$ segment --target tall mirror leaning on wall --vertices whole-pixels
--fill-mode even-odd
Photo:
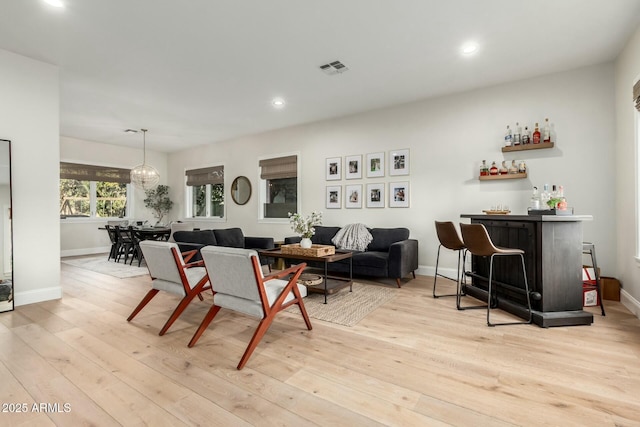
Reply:
[[[9,311],[14,310],[14,302],[13,297],[14,293],[12,267],[12,214],[11,191],[11,143],[7,140],[0,139],[0,206],[2,214],[0,216],[1,221],[0,232],[0,312]]]

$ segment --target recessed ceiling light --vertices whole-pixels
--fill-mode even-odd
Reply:
[[[282,108],[285,106],[285,102],[284,99],[280,98],[274,98],[272,101],[272,105],[276,108]]]
[[[464,45],[463,44],[462,50],[461,48],[463,54],[468,55],[472,54],[476,52],[478,48],[478,45],[475,43],[471,42]]]
[[[46,3],[52,6],[60,8],[64,7],[64,2],[63,4],[62,0],[44,0]]]

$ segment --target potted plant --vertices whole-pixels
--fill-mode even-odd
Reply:
[[[315,234],[315,230],[314,226],[322,224],[322,212],[313,211],[311,215],[306,217],[298,213],[289,213],[289,218],[291,225],[293,231],[301,235],[302,239],[299,245],[303,248],[311,248],[311,242],[310,238]]]
[[[149,208],[154,211],[154,216],[157,220],[156,225],[160,225],[164,216],[169,213],[173,206],[173,202],[169,196],[169,187],[166,185],[159,185],[152,189],[145,190],[146,198],[144,199],[145,207]]]

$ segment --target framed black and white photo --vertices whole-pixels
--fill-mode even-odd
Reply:
[[[389,152],[389,176],[405,175],[409,175],[409,149],[404,149],[400,150],[393,150]]]
[[[393,182],[389,183],[389,207],[409,207],[409,184],[408,180],[403,182]]]
[[[339,186],[326,186],[326,209],[341,209],[341,202],[342,198],[341,193],[342,186],[338,185]]]
[[[346,168],[345,175],[346,179],[362,179],[362,155],[355,155],[351,156],[345,156],[345,170]]]
[[[367,184],[366,197],[366,204],[367,208],[385,208],[385,194],[384,196],[385,184],[383,183],[376,183],[374,184]]]
[[[341,157],[336,157],[332,158],[326,158],[326,180],[342,180],[342,172],[341,161],[342,161]]]
[[[384,177],[385,161],[385,152],[379,152],[377,153],[373,153],[367,154],[365,167],[367,172],[367,177]]]
[[[345,208],[362,208],[362,184],[356,185],[349,185],[345,186]]]

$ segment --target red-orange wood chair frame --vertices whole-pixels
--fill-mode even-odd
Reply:
[[[251,258],[254,275],[262,306],[263,316],[250,341],[237,367],[238,371],[243,368],[272,323],[277,313],[289,307],[294,304],[298,305],[308,330],[312,330],[312,326],[305,308],[302,297],[298,288],[297,283],[300,275],[306,266],[306,262],[291,267],[281,271],[272,273],[263,277],[261,267],[257,256],[252,256]],[[265,289],[265,283],[274,279],[279,279],[291,275],[290,279],[277,298],[270,307]],[[189,343],[187,347],[193,347],[222,307],[215,305],[215,295],[214,296],[214,304],[208,312]],[[286,303],[283,303],[291,291],[295,297]],[[215,277],[212,283],[212,287],[215,294]]]

